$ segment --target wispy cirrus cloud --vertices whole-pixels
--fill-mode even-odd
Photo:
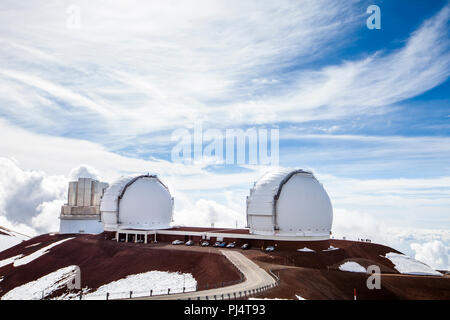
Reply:
[[[21,124],[39,131],[41,123],[47,125],[51,120],[56,134],[68,134],[67,128],[82,120],[86,123],[84,132],[102,139],[96,127],[101,122],[103,135],[117,139],[190,125],[198,119],[211,126],[268,124],[286,121],[293,122],[341,118],[383,107],[416,96],[444,82],[450,74],[448,25],[450,10],[448,6],[422,24],[406,41],[404,46],[394,51],[367,54],[366,58],[334,64],[326,63],[326,54],[336,50],[364,19],[364,14],[358,14],[360,5],[350,2],[335,4],[328,1],[285,2],[275,4],[254,2],[236,2],[233,6],[216,1],[196,2],[202,10],[182,2],[176,7],[165,4],[136,2],[133,10],[121,11],[121,2],[113,2],[106,5],[80,2],[82,28],[75,31],[65,28],[67,16],[63,5],[42,5],[38,15],[31,8],[11,6],[3,15],[3,21],[12,23],[0,37],[9,47],[8,55],[0,55],[0,60],[8,59],[7,67],[0,70],[2,85],[10,94],[2,98],[2,115],[20,118],[20,111],[31,105],[37,109],[32,121],[21,120]],[[14,12],[26,18],[27,24],[12,18]],[[308,66],[314,61],[321,61],[314,70]]]
[[[9,81],[20,81],[32,93],[9,96],[4,103],[8,105],[26,102],[44,110],[48,101],[36,100],[36,95],[56,100],[55,107],[64,101],[64,108],[86,107],[108,119],[105,109],[121,118],[111,121],[109,129],[122,124],[134,132],[152,131],[179,126],[195,119],[205,117],[215,120],[214,114],[208,115],[216,106],[233,101],[246,101],[260,89],[259,80],[276,76],[280,69],[319,59],[331,48],[330,43],[337,45],[347,32],[355,28],[355,16],[350,10],[356,6],[352,2],[336,5],[329,1],[306,1],[301,3],[286,1],[279,3],[241,2],[199,1],[192,3],[179,2],[176,6],[154,2],[146,3],[138,2],[128,4],[125,11],[121,2],[108,2],[107,6],[98,3],[80,2],[82,28],[76,31],[65,29],[66,15],[64,5],[40,4],[38,13],[34,4],[25,6],[8,3],[8,9],[2,12],[5,29],[1,37],[9,50],[0,55],[0,59],[8,59],[9,70],[3,70],[3,85],[8,86]],[[17,90],[16,85],[9,85],[9,91]],[[25,67],[27,75],[19,74]]]

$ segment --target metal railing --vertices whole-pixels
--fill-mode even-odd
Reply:
[[[254,289],[247,290],[235,291],[230,293],[215,295],[206,295],[204,296],[200,295],[195,299],[188,298],[188,300],[231,300],[244,299],[248,298],[252,296],[258,295],[278,286],[280,282],[280,278],[270,269],[269,272],[275,280],[275,282],[271,284],[262,286]]]

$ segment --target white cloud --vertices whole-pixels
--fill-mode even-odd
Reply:
[[[441,241],[435,240],[431,242],[419,243],[412,243],[411,247],[415,252],[415,258],[420,261],[424,262],[429,265],[436,269],[445,270],[450,270],[449,257],[450,248]]]
[[[430,229],[404,226],[400,224],[393,224],[383,219],[376,218],[376,214],[371,214],[343,209],[334,209],[333,235],[336,239],[340,239],[344,237],[348,240],[369,239],[373,242],[391,247],[405,254],[429,265],[434,268],[448,270],[450,267],[448,256],[450,239],[450,231],[447,229]]]
[[[237,227],[242,228],[246,225],[245,214],[231,209],[228,207],[211,200],[201,199],[194,203],[188,202],[180,209],[175,211],[174,218],[174,225],[199,226],[211,226],[212,224],[216,227]]]
[[[69,175],[69,180],[72,181],[76,181],[80,178],[91,178],[97,180],[101,180],[98,172],[96,169],[90,166],[86,165],[81,165],[77,167],[73,169],[72,169]]]
[[[31,220],[31,226],[35,229],[41,232],[58,232],[60,222],[59,217],[61,210],[61,206],[68,201],[60,199],[56,199],[52,201],[46,201],[38,205],[37,210],[37,215],[33,216]]]
[[[34,228],[31,221],[35,215],[39,213],[39,206],[48,201],[52,201],[56,199],[63,199],[67,188],[67,180],[62,176],[50,176],[41,171],[23,170],[14,162],[5,158],[0,158],[0,174],[2,178],[0,181],[0,214],[13,224],[24,225]],[[36,230],[41,232],[45,230],[37,226]]]
[[[107,9],[92,2],[81,2],[83,26],[79,33],[65,29],[64,7],[41,3],[38,16],[35,10],[19,10],[27,24],[23,25],[10,14],[16,10],[12,5],[1,20],[11,27],[2,39],[14,57],[1,71],[0,80],[5,91],[3,106],[21,106],[5,108],[5,112],[31,127],[48,131],[50,121],[57,133],[64,133],[81,119],[90,133],[96,133],[99,122],[91,120],[97,116],[102,119],[101,126],[107,130],[108,139],[175,128],[192,124],[195,119],[204,119],[210,126],[297,121],[339,117],[360,112],[369,108],[384,106],[415,96],[443,82],[450,73],[450,60],[447,22],[449,15],[448,7],[426,22],[409,38],[404,47],[389,53],[380,52],[363,59],[290,74],[287,80],[278,72],[293,63],[302,66],[336,48],[358,25],[363,16],[352,2],[336,4],[328,1],[285,1],[281,3],[237,2],[233,6],[215,1],[193,3],[180,2],[176,7],[152,3],[136,3],[135,10],[123,10],[120,3],[112,3]],[[28,28],[34,24],[46,31],[29,39],[21,34],[26,30],[32,34],[36,31]],[[110,46],[112,33],[116,42],[126,41],[127,47]],[[28,123],[22,113],[31,108],[36,110]],[[77,75],[72,79],[67,77],[68,72]],[[197,4],[203,10],[195,10]],[[88,109],[84,114],[80,107]]]
[[[1,11],[0,18],[8,28],[1,36],[3,45],[10,54],[0,58],[9,62],[0,71],[0,80],[8,95],[3,98],[6,104],[20,107],[6,110],[18,118],[21,111],[31,108],[37,109],[33,116],[44,120],[28,122],[28,126],[39,126],[50,119],[55,127],[63,131],[74,114],[79,116],[82,108],[86,108],[87,117],[98,116],[108,123],[110,135],[118,134],[114,129],[126,123],[120,133],[145,132],[177,127],[199,117],[207,117],[213,120],[222,119],[222,115],[216,115],[209,103],[218,100],[235,101],[246,100],[263,86],[275,84],[279,81],[273,78],[273,73],[292,64],[306,63],[321,57],[344,42],[346,34],[358,26],[354,9],[357,5],[351,2],[336,4],[329,0],[311,1],[282,1],[276,3],[253,1],[226,3],[215,1],[178,2],[174,5],[138,1],[129,3],[109,2],[108,7],[89,1],[80,1],[76,4],[81,8],[81,29],[76,31],[65,28],[67,18],[64,5],[53,3],[38,3],[20,7],[9,2],[7,10]],[[255,79],[271,78],[271,82],[261,81],[251,82]],[[113,45],[112,39],[116,43],[126,43],[125,47]]]

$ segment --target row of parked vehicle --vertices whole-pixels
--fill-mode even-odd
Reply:
[[[228,243],[220,241],[218,241],[213,244],[213,247],[226,248],[235,248],[237,243],[233,242]],[[196,243],[192,240],[185,242],[184,242],[180,240],[175,240],[171,243],[174,245],[179,245],[184,244],[188,246],[192,246]],[[241,246],[241,249],[246,250],[250,248],[250,244],[246,243]],[[207,241],[203,241],[199,244],[204,247],[210,246],[210,243]]]

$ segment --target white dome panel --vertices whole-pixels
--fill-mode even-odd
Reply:
[[[105,227],[105,231],[112,231],[125,228],[136,229],[145,229],[149,230],[170,228],[173,210],[173,200],[167,187],[154,175],[140,175],[120,178],[107,189],[101,201],[100,208],[103,223]]]
[[[166,188],[155,178],[147,178],[145,177],[137,180],[127,188],[120,202],[119,209],[119,224],[126,228],[135,228],[152,229],[169,228],[172,217],[172,200],[170,195]]]
[[[270,234],[288,236],[329,237],[333,218],[331,202],[326,192],[323,187],[317,180],[311,172],[300,170],[281,169],[264,174],[254,185],[247,199],[247,218],[251,233],[256,234]]]

